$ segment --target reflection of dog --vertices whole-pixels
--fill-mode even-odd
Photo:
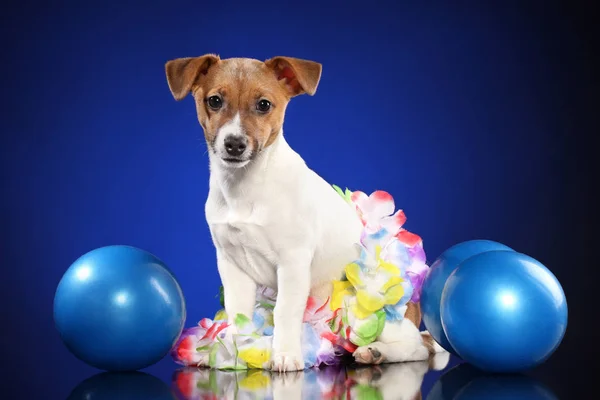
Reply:
[[[217,400],[236,399],[272,398],[276,400],[326,399],[363,398],[354,392],[363,391],[368,387],[373,398],[392,399],[420,399],[422,382],[425,374],[431,370],[437,371],[445,368],[449,360],[449,353],[444,352],[431,356],[428,360],[402,363],[395,363],[376,366],[363,366],[356,369],[348,369],[341,367],[330,367],[283,373],[271,373],[263,370],[229,371],[210,369],[187,368],[176,371],[173,381],[173,385],[180,398],[188,400],[197,400],[209,398]]]
[[[433,355],[428,361],[419,361],[403,363],[389,364],[385,364],[373,367],[366,366],[355,370],[355,373],[350,375],[353,380],[360,384],[370,386],[378,391],[381,399],[422,399],[421,386],[425,375],[429,370],[439,371],[444,369],[448,363],[450,355],[446,351]]]
[[[167,80],[173,96],[179,101],[191,92],[195,99],[198,118],[208,144],[210,164],[210,188],[206,206],[206,216],[215,246],[219,273],[223,284],[225,308],[231,323],[237,314],[252,315],[257,284],[277,289],[278,293],[274,316],[272,369],[287,371],[303,369],[304,365],[301,348],[301,326],[308,295],[324,300],[331,294],[331,282],[342,277],[344,267],[359,256],[355,245],[360,239],[362,225],[356,213],[329,184],[307,166],[302,158],[289,146],[282,133],[285,111],[290,98],[303,94],[314,95],[321,76],[321,65],[315,62],[287,57],[276,57],[264,62],[243,58],[221,59],[213,54],[199,57],[171,60],[166,65]],[[387,323],[378,341],[355,352],[355,360],[360,363],[373,363],[424,360],[432,353],[443,350],[427,335],[422,336],[418,330],[421,318],[419,304],[409,303],[406,317],[399,323]],[[226,333],[234,334],[231,325]]]

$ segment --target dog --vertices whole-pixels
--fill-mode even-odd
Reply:
[[[172,95],[178,101],[191,94],[194,99],[199,123],[203,129],[208,149],[210,176],[208,197],[205,204],[205,215],[216,251],[217,264],[224,291],[224,307],[231,320],[238,314],[252,315],[257,285],[274,288],[278,292],[274,314],[273,347],[271,369],[277,371],[296,371],[304,368],[301,346],[301,327],[308,296],[325,300],[332,292],[332,281],[340,279],[345,266],[360,256],[355,244],[359,242],[363,226],[357,214],[329,184],[308,166],[299,154],[291,148],[283,134],[286,107],[291,99],[302,94],[313,96],[321,79],[322,65],[317,62],[293,57],[279,56],[263,61],[247,58],[221,58],[213,53],[200,56],[172,59],[165,64],[167,82]],[[405,318],[399,322],[387,322],[377,341],[366,347],[359,347],[353,354],[357,363],[368,364],[426,360],[432,354],[443,350],[426,332],[420,333],[421,313],[419,303],[409,303]],[[227,335],[235,335],[234,329],[228,329]]]

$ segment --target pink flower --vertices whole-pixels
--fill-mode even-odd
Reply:
[[[417,245],[421,245],[422,247],[422,241],[421,237],[404,229],[400,229],[395,235],[396,238],[401,242],[409,247],[413,247]]]
[[[394,235],[399,231],[401,227],[406,221],[406,217],[403,211],[399,210],[394,213],[395,205],[393,198],[388,192],[378,190],[367,196],[364,192],[358,191],[352,192],[351,200],[355,205],[362,222],[368,232],[375,232],[383,228]]]
[[[211,386],[210,383],[215,376],[214,370],[206,369],[200,369],[189,367],[187,367],[176,371],[172,380],[172,384],[174,395],[173,399],[196,400],[220,400],[222,396],[220,397],[216,386]]]
[[[321,334],[321,337],[331,342],[333,346],[338,346],[343,349],[349,353],[353,353],[359,347],[340,335],[335,334],[332,332],[325,332]],[[349,326],[346,330],[350,330]]]
[[[206,330],[201,327],[198,326],[185,329],[171,351],[171,355],[178,364],[187,366],[192,365],[197,365],[202,360],[202,356],[196,350],[198,341],[204,336]]]
[[[324,303],[321,304],[317,299],[313,297],[309,297],[307,303],[304,314],[303,322],[307,322],[312,323],[329,320],[333,317],[333,313],[328,305],[329,305],[329,298],[326,299]]]
[[[229,326],[226,322],[214,322],[207,318],[203,318],[199,323],[199,327],[200,326],[207,329],[205,334],[201,340],[207,340],[214,341],[217,335],[223,330]]]
[[[195,376],[196,372],[195,370],[181,370],[176,372],[174,384],[180,393],[187,399],[191,399],[195,394],[196,382]]]
[[[171,351],[171,356],[177,364],[188,366],[193,365],[197,365],[205,360],[206,356],[206,351],[201,350],[214,342],[219,332],[227,328],[228,324],[224,322],[216,323],[207,318],[203,318],[197,326],[185,329]]]

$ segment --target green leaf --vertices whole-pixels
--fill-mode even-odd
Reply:
[[[204,390],[202,391],[211,390],[212,392],[212,388],[210,384],[210,381],[204,381],[199,379],[199,380],[196,381],[196,387],[199,389]]]
[[[332,185],[334,189],[340,196],[344,198],[344,193],[340,187],[334,184],[335,185]]]
[[[211,352],[209,354],[209,366],[211,367],[215,367],[216,361],[216,357],[218,349],[218,346],[214,346],[211,348]]]
[[[342,312],[341,313],[341,319],[344,326],[348,326],[349,325],[348,314],[347,310],[350,308],[350,305],[348,300],[347,299],[344,303]]]
[[[343,313],[342,316],[342,321],[343,325],[348,326],[349,324],[348,318],[346,313]],[[346,306],[347,308],[347,305]]]
[[[370,386],[366,385],[357,385],[355,388],[357,392],[357,400],[383,400],[383,397],[380,391],[375,387]]]
[[[346,202],[351,203],[352,203],[351,197],[352,195],[352,193],[347,187],[344,192],[340,187],[336,185],[332,185],[335,190]]]
[[[217,377],[217,375],[214,370],[212,371],[210,371],[209,377],[210,383],[210,387],[212,392],[215,393],[219,393],[219,385],[220,387]]]
[[[251,321],[248,317],[243,314],[240,313],[236,315],[235,320],[234,322],[236,326],[240,326],[240,327],[251,322]]]
[[[386,319],[385,311],[382,308],[369,317],[369,321],[360,326],[359,328],[354,331],[356,335],[355,339],[355,344],[358,346],[365,346],[369,344],[374,342],[381,334],[385,325]]]
[[[355,330],[356,334],[360,337],[368,340],[372,338],[376,337],[377,332],[379,327],[378,320],[377,318],[372,318],[372,316],[368,316],[370,317],[365,322],[358,326],[358,329]]]
[[[378,328],[375,337],[378,337],[382,332],[383,331],[386,320],[386,315],[384,310],[380,309],[374,314],[377,316],[378,320]]]
[[[234,371],[247,370],[248,368],[248,367],[242,364],[240,364],[236,363],[235,365],[227,367],[222,368],[222,370],[229,371]]]
[[[264,308],[267,309],[273,310],[274,309],[274,305],[267,302],[259,302],[259,305]]]
[[[222,286],[220,286],[219,291],[219,299],[220,303],[223,308],[225,307],[224,298],[224,287]]]

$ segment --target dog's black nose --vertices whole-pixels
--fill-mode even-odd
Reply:
[[[246,149],[247,145],[247,139],[243,136],[236,136],[232,135],[227,137],[226,137],[224,142],[225,148],[227,153],[232,156],[237,157],[244,153]]]

